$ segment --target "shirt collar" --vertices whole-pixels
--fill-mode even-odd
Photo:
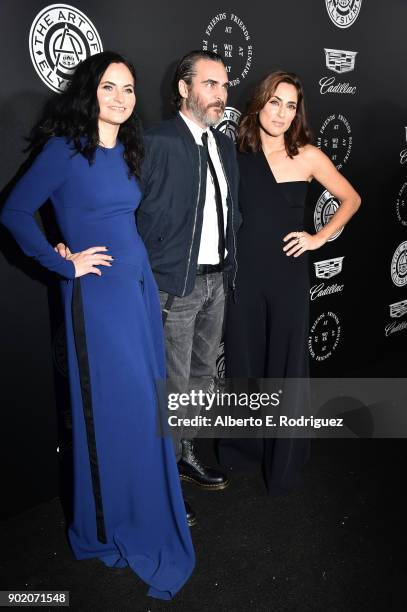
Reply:
[[[210,128],[203,129],[197,124],[184,114],[180,111],[178,112],[190,130],[193,136],[195,141],[197,145],[202,145],[202,137],[203,133],[207,132],[210,139],[211,133]]]

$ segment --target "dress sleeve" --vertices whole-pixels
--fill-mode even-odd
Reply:
[[[68,176],[72,151],[62,138],[52,138],[46,144],[29,169],[15,186],[7,200],[0,216],[0,220],[9,230],[25,254],[37,260],[41,265],[62,276],[69,279],[75,278],[75,268],[73,263],[57,254],[42,232],[35,218],[35,213],[54,192],[61,186]]]

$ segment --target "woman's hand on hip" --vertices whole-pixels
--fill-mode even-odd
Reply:
[[[289,256],[294,255],[295,258],[307,251],[315,250],[324,245],[326,241],[317,234],[312,235],[304,231],[292,232],[286,235],[282,240],[287,243],[283,248],[283,251]]]
[[[92,247],[80,252],[72,254],[70,253],[66,255],[66,259],[72,261],[75,267],[75,278],[77,278],[87,274],[95,274],[101,276],[102,274],[101,270],[97,266],[106,266],[110,267],[114,257],[102,252],[109,250],[104,245],[99,247]]]

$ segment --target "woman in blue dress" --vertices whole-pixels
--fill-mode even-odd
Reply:
[[[126,59],[114,52],[103,52],[89,58],[78,66],[68,89],[56,99],[32,134],[31,149],[38,153],[33,164],[13,190],[2,212],[1,220],[9,229],[25,253],[62,278],[73,425],[74,459],[74,515],[68,533],[73,551],[77,559],[98,558],[108,566],[122,567],[129,566],[150,586],[149,595],[169,600],[183,585],[193,570],[194,556],[171,438],[157,436],[157,419],[165,376],[164,348],[158,291],[151,272],[145,248],[136,228],[134,214],[141,196],[138,183],[143,150],[135,108],[135,70]],[[65,259],[56,253],[38,227],[34,214],[49,197],[52,201],[60,230],[70,250]]]

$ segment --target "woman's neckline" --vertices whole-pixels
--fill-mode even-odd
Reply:
[[[117,138],[115,145],[112,147],[106,147],[103,145],[99,144],[97,145],[98,147],[99,148],[106,151],[112,151],[116,149],[119,146],[120,142]]]
[[[275,183],[278,185],[282,184],[299,183],[303,183],[308,184],[312,181],[304,180],[306,179],[301,180],[283,181],[277,181],[273,170],[271,166],[263,149],[261,147],[260,151],[263,158]]]

